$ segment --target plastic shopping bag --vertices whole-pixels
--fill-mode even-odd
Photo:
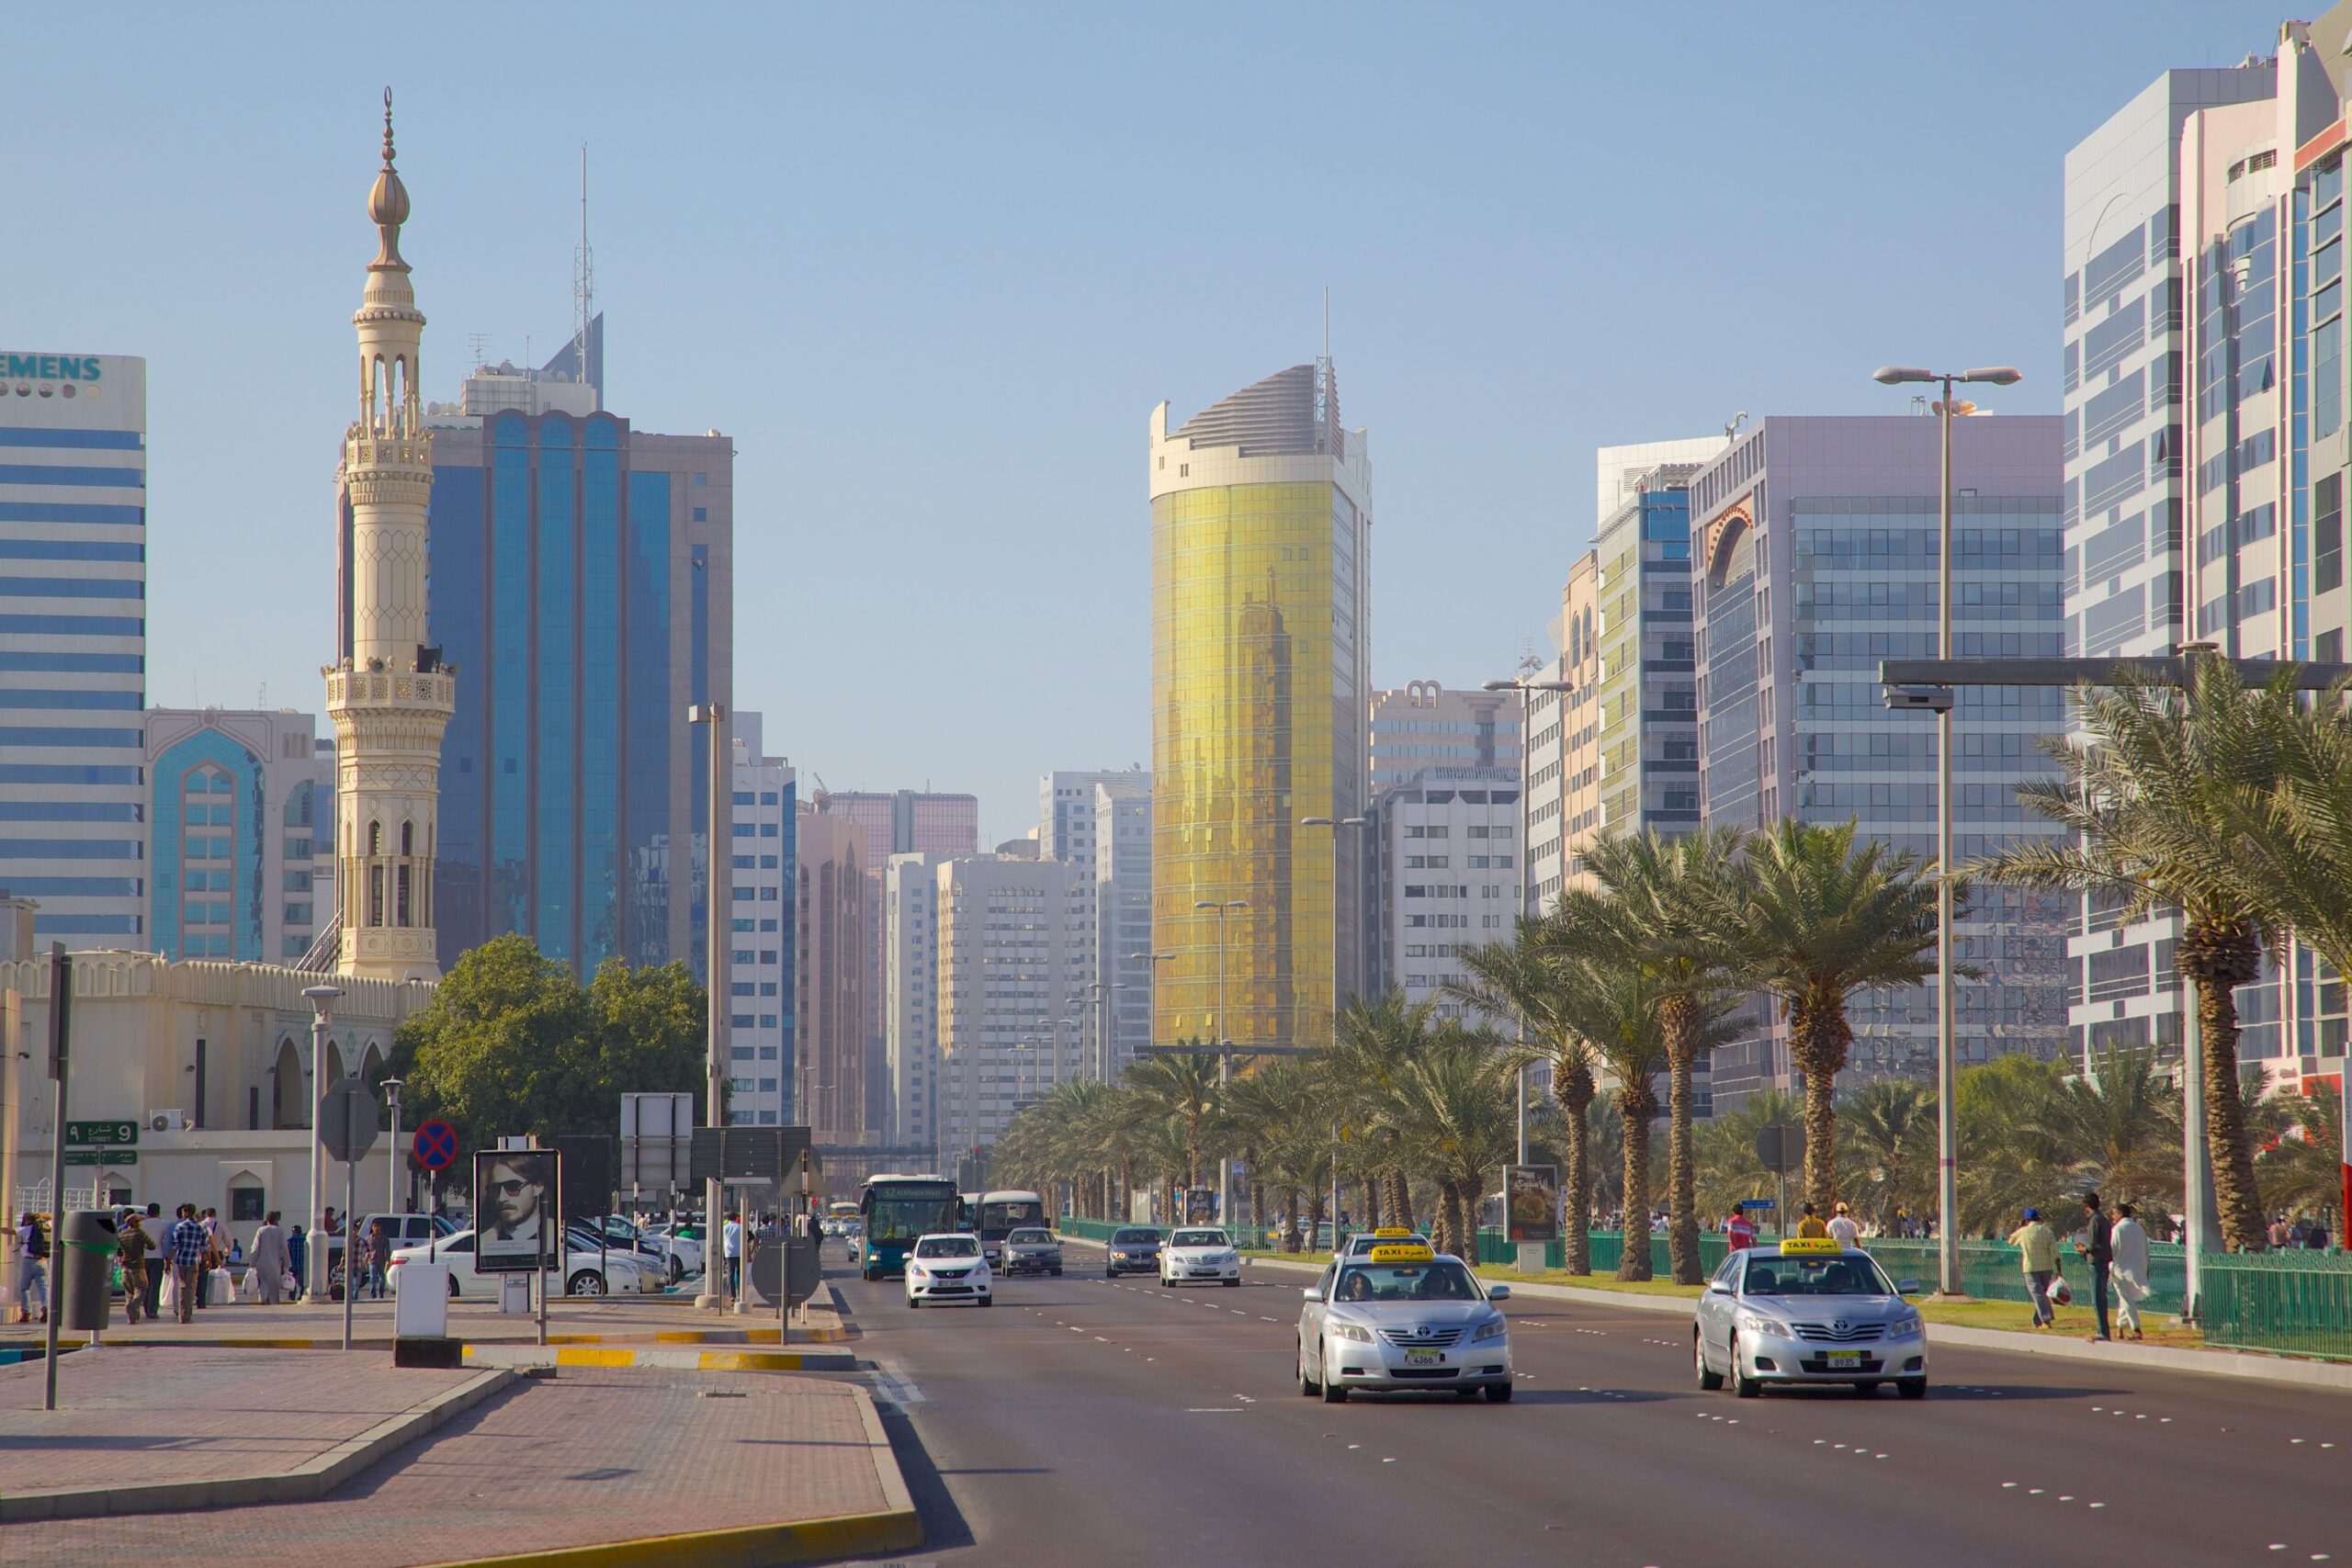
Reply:
[[[2059,1306],[2069,1305],[2073,1301],[2073,1292],[2064,1277],[2055,1277],[2045,1292],[2052,1304]]]
[[[163,1313],[175,1313],[178,1305],[179,1285],[176,1270],[166,1272],[163,1280],[158,1295],[159,1311]]]

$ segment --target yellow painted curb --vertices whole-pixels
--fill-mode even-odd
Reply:
[[[804,1371],[804,1357],[797,1351],[660,1349],[650,1348],[564,1347],[469,1342],[463,1348],[464,1359],[469,1364],[553,1365],[560,1367],[643,1368],[676,1371]],[[827,1367],[839,1365],[837,1353],[819,1364]]]
[[[911,1506],[874,1513],[698,1532],[493,1557],[458,1559],[461,1563],[495,1565],[499,1568],[746,1568],[863,1556],[918,1547],[922,1538],[920,1521]]]

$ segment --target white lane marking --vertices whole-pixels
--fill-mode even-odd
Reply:
[[[1234,1407],[1188,1407],[1185,1413],[1246,1413],[1243,1407],[1236,1406]]]
[[[925,1397],[914,1382],[888,1363],[877,1361],[872,1375],[876,1384],[893,1403],[902,1406],[925,1403]]]
[[[1275,1323],[1280,1321],[1274,1317],[1261,1315],[1259,1320],[1263,1322],[1272,1323]]]

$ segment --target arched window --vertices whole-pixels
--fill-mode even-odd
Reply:
[[[403,821],[401,829],[400,853],[405,857],[413,854],[413,822]]]
[[[380,855],[382,852],[382,830],[380,822],[370,820],[368,830],[367,853],[371,856]]]
[[[300,827],[308,828],[314,824],[315,781],[304,780],[296,784],[288,793],[283,813],[284,827],[291,828]]]
[[[282,1038],[271,1071],[272,1127],[281,1130],[307,1127],[311,1117],[311,1096],[308,1094],[303,1055],[292,1038]]]

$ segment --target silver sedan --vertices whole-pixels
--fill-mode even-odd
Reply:
[[[1867,1252],[1841,1247],[1833,1241],[1799,1239],[1734,1252],[1719,1269],[1697,1303],[1694,1325],[1694,1371],[1701,1389],[1718,1390],[1728,1379],[1740,1397],[1755,1397],[1766,1384],[1846,1383],[1868,1393],[1891,1381],[1905,1398],[1922,1398],[1928,1389],[1927,1348],[1921,1315],[1903,1295],[1918,1288],[1912,1280],[1894,1285]]]

